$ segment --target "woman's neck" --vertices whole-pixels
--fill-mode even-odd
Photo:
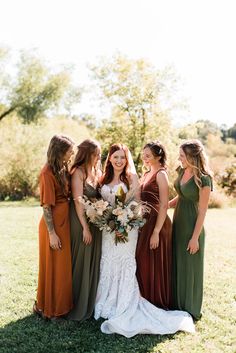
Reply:
[[[158,170],[163,167],[159,162],[156,163],[151,165],[150,168],[150,172],[153,173],[154,173]]]
[[[111,183],[113,184],[117,184],[120,183],[121,179],[120,181],[120,177],[122,172],[114,170],[114,173],[113,178]]]
[[[92,166],[88,166],[87,169],[87,179],[93,182],[94,181],[96,177],[95,168]]]
[[[189,167],[186,167],[184,172],[185,172],[186,175],[193,175],[193,169]]]
[[[87,167],[87,171],[88,175],[93,175],[94,174],[94,170],[95,170],[93,166],[92,165],[88,165]]]

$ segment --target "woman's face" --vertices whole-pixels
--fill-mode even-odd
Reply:
[[[149,167],[156,163],[158,161],[158,157],[155,157],[152,152],[150,148],[148,147],[144,148],[144,149],[142,153],[142,160],[144,165],[148,167],[149,165]]]
[[[188,161],[187,160],[186,156],[182,148],[180,148],[179,151],[179,155],[178,160],[180,161],[183,168],[187,168],[189,165]]]
[[[125,153],[123,149],[115,151],[112,155],[111,155],[109,159],[112,165],[114,170],[120,172],[122,172],[125,167],[127,163],[127,161]]]
[[[64,156],[63,159],[66,163],[68,163],[70,159],[74,154],[74,150],[72,145],[67,151]]]
[[[97,147],[91,159],[92,166],[94,166],[94,168],[101,159],[101,149],[98,147]]]

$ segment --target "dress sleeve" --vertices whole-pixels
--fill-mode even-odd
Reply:
[[[55,206],[55,184],[53,178],[53,176],[48,173],[41,173],[40,178],[40,202],[41,206],[45,205],[45,204],[53,206]]]
[[[210,190],[213,191],[213,184],[212,179],[209,175],[205,175],[201,177],[202,187],[207,186],[208,186],[212,189]]]

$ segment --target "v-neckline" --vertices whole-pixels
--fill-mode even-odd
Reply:
[[[183,172],[180,179],[179,183],[181,187],[182,187],[189,183],[194,177],[194,175],[191,176],[186,182],[182,183],[181,182],[182,179],[184,174],[184,170]]]
[[[142,184],[145,185],[149,183],[153,178],[154,175],[156,178],[157,173],[161,170],[165,170],[165,169],[164,167],[160,167],[157,171],[153,173],[153,175],[147,180],[149,181],[146,181],[146,177],[148,173],[149,175],[150,171],[146,172],[143,177],[144,177]]]
[[[96,187],[89,183],[90,182],[85,181],[85,184],[89,186],[95,190],[97,189],[97,185]]]

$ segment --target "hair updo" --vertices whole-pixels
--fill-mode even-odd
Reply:
[[[146,144],[143,149],[148,148],[150,149],[154,157],[160,157],[159,161],[162,166],[165,167],[166,163],[167,157],[166,151],[163,145],[158,141],[154,141]]]

